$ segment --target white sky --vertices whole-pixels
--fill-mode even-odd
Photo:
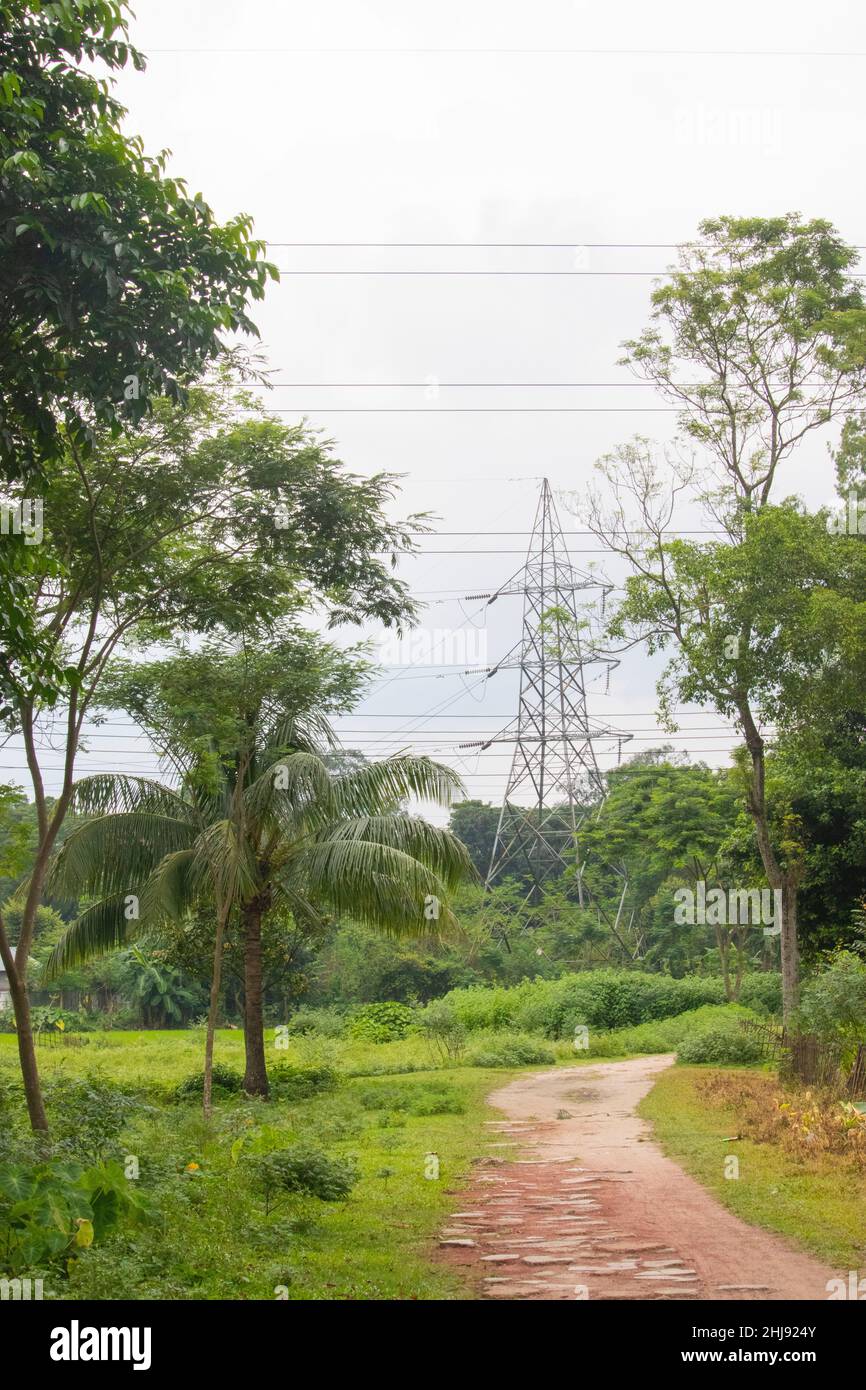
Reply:
[[[531,6],[507,0],[283,3],[278,0],[137,0],[133,39],[150,57],[146,74],[125,74],[117,89],[148,149],[171,148],[173,168],[224,217],[246,211],[269,242],[397,241],[675,243],[693,236],[699,219],[719,213],[771,215],[791,210],[831,219],[850,242],[866,244],[862,183],[866,10],[841,2],[729,3],[723,9],[668,0],[601,6],[550,0]],[[353,470],[407,473],[399,511],[435,511],[442,531],[479,532],[423,542],[424,555],[403,567],[414,588],[437,602],[423,620],[430,629],[456,628],[479,603],[460,604],[440,591],[492,591],[520,565],[520,555],[430,555],[431,550],[525,549],[527,535],[487,537],[485,531],[528,531],[542,473],[559,489],[581,489],[597,457],[638,432],[663,440],[672,434],[673,415],[635,409],[663,405],[647,386],[564,390],[442,389],[434,401],[421,389],[278,388],[268,403],[303,410],[338,441],[338,453]],[[286,276],[253,311],[276,380],[286,382],[629,382],[617,361],[620,343],[646,325],[652,280],[638,275],[559,278],[350,276]],[[441,740],[499,728],[516,709],[516,675],[508,672],[450,706],[451,719],[419,719],[461,690],[457,677],[423,678],[405,668],[387,672],[361,710],[343,722],[346,743],[382,752],[410,741],[395,730],[418,725],[418,748],[445,750]],[[674,256],[670,249],[572,249],[272,249],[281,268],[663,271]],[[626,729],[654,729],[654,669],[636,653],[613,676],[610,696],[593,695],[592,712]],[[578,406],[614,409],[572,414],[328,414],[323,406]],[[827,439],[815,437],[788,468],[786,491],[801,491],[812,506],[832,499]],[[118,727],[104,731],[79,769],[155,766]],[[492,752],[463,765],[469,793],[497,801],[504,788],[509,759]],[[519,600],[507,598],[490,610],[486,654],[493,661],[519,637]],[[708,737],[717,717],[701,712],[682,721],[702,733],[674,741],[715,763],[730,739]],[[0,776],[13,779],[24,761],[7,746]],[[781,50],[809,56],[741,56],[730,50]],[[595,556],[576,553],[594,542],[575,537],[573,560],[582,567]],[[632,52],[576,53],[567,49],[656,50],[650,57]]]

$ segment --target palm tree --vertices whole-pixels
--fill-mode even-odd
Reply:
[[[244,941],[246,1091],[265,1097],[268,1092],[262,1008],[262,922],[271,908],[288,908],[299,922],[320,923],[324,914],[346,915],[391,934],[424,934],[435,920],[443,932],[456,926],[447,897],[472,870],[467,850],[451,833],[399,808],[409,798],[446,805],[461,786],[455,772],[427,758],[406,753],[348,769],[332,768],[330,759],[312,747],[286,741],[284,724],[272,736],[253,739],[244,757],[213,759],[190,770],[177,791],[149,779],[109,774],[88,777],[76,785],[74,808],[88,817],[65,841],[52,868],[51,888],[94,895],[97,900],[68,928],[47,962],[49,976],[125,943],[138,931],[157,936],[163,924],[181,919],[205,902],[216,910],[217,923],[211,1010],[214,1022],[219,989],[220,937],[232,912],[239,917]]]

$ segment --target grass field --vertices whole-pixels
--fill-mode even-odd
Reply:
[[[466,1285],[433,1258],[439,1229],[460,1205],[460,1192],[489,1139],[487,1095],[517,1072],[502,1068],[439,1065],[421,1037],[383,1044],[326,1038],[296,1038],[282,1051],[268,1034],[270,1064],[334,1068],[340,1079],[336,1088],[300,1101],[260,1101],[221,1092],[210,1126],[201,1117],[200,1099],[175,1097],[176,1084],[202,1069],[203,1034],[191,1030],[91,1034],[39,1045],[39,1060],[50,1103],[52,1083],[62,1077],[102,1080],[126,1088],[134,1104],[120,1136],[120,1158],[136,1160],[137,1186],[150,1211],[142,1224],[124,1226],[74,1259],[68,1277],[46,1278],[46,1296],[79,1299],[436,1300],[468,1297]],[[664,1072],[640,1107],[664,1149],[743,1220],[781,1234],[838,1268],[860,1269],[866,1262],[866,1178],[827,1153],[805,1163],[773,1144],[729,1139],[738,1132],[738,1115],[696,1089],[712,1068],[679,1066]],[[270,1209],[253,1181],[249,1157],[257,1142],[264,1152],[300,1143],[357,1163],[359,1179],[346,1200],[327,1202],[289,1195]],[[603,1060],[673,1042],[664,1023],[611,1033],[602,1039]],[[217,1035],[217,1063],[243,1071],[243,1036],[230,1029]],[[14,1037],[0,1034],[0,1080],[18,1084],[17,1051]],[[549,1044],[558,1064],[592,1064],[595,1058],[562,1042]],[[733,1153],[740,1159],[739,1180],[724,1178],[724,1158]],[[97,1102],[80,1119],[82,1134],[102,1111]],[[77,1116],[67,1117],[67,1143],[77,1141]],[[438,1177],[431,1177],[430,1154],[438,1158]],[[14,1104],[23,1131],[20,1094]]]
[[[677,1067],[664,1072],[638,1110],[653,1125],[655,1136],[665,1151],[711,1191],[727,1207],[746,1222],[774,1231],[837,1268],[856,1270],[866,1266],[866,1175],[858,1175],[832,1154],[820,1154],[808,1165],[773,1144],[729,1139],[738,1133],[738,1115],[731,1109],[715,1106],[695,1088],[698,1079],[707,1072],[703,1068]],[[739,1179],[724,1178],[725,1156],[736,1155],[739,1160]]]
[[[44,1045],[38,1050],[43,1075],[97,1076],[143,1089],[144,1103],[123,1132],[123,1147],[138,1160],[140,1191],[154,1206],[154,1218],[137,1228],[124,1229],[79,1255],[68,1280],[47,1288],[55,1297],[90,1299],[450,1299],[464,1296],[459,1280],[431,1260],[437,1231],[448,1211],[459,1205],[459,1189],[474,1156],[484,1154],[484,1121],[492,1117],[483,1097],[510,1073],[465,1067],[434,1070],[426,1046],[419,1040],[377,1045],[355,1042],[298,1043],[271,1056],[298,1064],[324,1060],[338,1067],[344,1079],[336,1091],[292,1104],[225,1098],[218,1103],[212,1128],[203,1124],[199,1101],[172,1102],[156,1092],[201,1069],[203,1040],[197,1032],[117,1033],[90,1036],[82,1046]],[[232,1162],[232,1146],[241,1136],[254,1137],[270,1125],[274,1144],[313,1143],[332,1155],[355,1156],[362,1176],[347,1201],[331,1203],[293,1197],[269,1215],[245,1176],[243,1161]],[[218,1062],[242,1069],[243,1044],[240,1032],[221,1032],[217,1044]],[[0,1036],[0,1075],[17,1075],[15,1039]],[[442,1100],[463,1113],[414,1114],[412,1105],[431,1106]],[[439,1180],[425,1176],[427,1154],[439,1157]],[[351,1075],[378,1069],[428,1068],[395,1075]]]

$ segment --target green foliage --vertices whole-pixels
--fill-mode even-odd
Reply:
[[[515,1033],[492,1033],[486,1035],[467,1051],[466,1061],[468,1065],[478,1067],[515,1067],[553,1064],[556,1060],[555,1054],[549,1049],[540,1044],[537,1038]]]
[[[146,60],[128,41],[128,6],[121,0],[87,0],[51,5],[16,0],[0,5],[5,67],[0,97],[0,245],[4,268],[5,323],[0,359],[0,460],[14,475],[56,456],[62,420],[80,448],[86,448],[93,420],[116,426],[142,416],[153,396],[182,397],[184,383],[224,349],[224,334],[256,331],[246,312],[248,298],[261,299],[275,268],[262,259],[265,244],[251,239],[251,219],[241,216],[221,226],[200,194],[190,194],[182,180],[166,174],[167,151],[148,158],[139,139],[121,131],[125,110],[112,94],[102,71],[143,70]],[[137,378],[135,393],[124,392],[129,373]]]
[[[269,1073],[270,1093],[273,1099],[280,1101],[295,1102],[330,1092],[336,1089],[340,1080],[339,1073],[332,1066],[294,1066],[286,1062],[280,1062],[271,1068]]]
[[[465,1109],[465,1103],[459,1091],[443,1082],[432,1081],[400,1084],[384,1084],[359,1091],[359,1098],[365,1109],[398,1113],[403,1112],[418,1116],[430,1116],[442,1114],[462,1114]]]
[[[803,1031],[814,1034],[827,1041],[866,1042],[866,964],[861,954],[841,949],[831,956],[825,969],[806,981],[802,990],[799,1019]]]
[[[31,1268],[56,1266],[62,1274],[68,1261],[112,1231],[121,1219],[141,1219],[147,1209],[117,1161],[87,1167],[66,1159],[54,1158],[38,1164],[4,1164],[0,1170],[0,1269],[11,1276]]]
[[[685,1064],[714,1063],[718,1064],[745,1065],[761,1061],[761,1043],[735,1024],[722,1026],[700,1029],[687,1036],[678,1049],[678,1061]]]
[[[357,922],[349,915],[334,924],[318,956],[315,969],[311,974],[310,1001],[344,1009],[352,1005],[376,1002],[395,1001],[409,1004],[428,1001],[459,985],[466,984],[479,977],[477,971],[465,963],[461,950],[461,938],[455,933],[446,933],[440,938],[386,938],[380,933]],[[463,929],[466,923],[466,900],[462,891],[454,906]],[[495,948],[489,954],[495,958],[503,953]]]
[[[45,1095],[55,1150],[87,1163],[94,1164],[119,1157],[121,1152],[119,1141],[121,1133],[133,1117],[146,1111],[140,1096],[101,1076],[91,1074],[82,1078],[59,1076],[50,1078],[45,1087]]]
[[[625,362],[649,380],[681,411],[681,428],[688,439],[717,460],[740,495],[760,506],[767,500],[777,465],[791,455],[804,434],[821,427],[860,393],[864,321],[862,288],[852,274],[858,255],[829,222],[791,213],[773,218],[721,216],[701,221],[698,241],[680,248],[679,266],[652,292],[653,322],[638,339],[625,343]]]
[[[247,1158],[247,1164],[254,1184],[265,1201],[266,1214],[270,1214],[282,1196],[286,1195],[314,1197],[326,1202],[342,1201],[347,1198],[358,1179],[357,1165],[350,1159],[334,1159],[313,1145],[298,1144]]]
[[[194,1009],[204,1004],[203,990],[190,984],[179,969],[164,962],[156,952],[148,954],[133,946],[126,955],[125,968],[127,989],[146,1027],[175,1026],[186,1021]]]
[[[417,1017],[418,1030],[428,1041],[440,1061],[457,1062],[464,1052],[467,1038],[467,1029],[452,1006],[444,1000],[434,1000]]]
[[[300,1008],[292,1015],[285,1026],[290,1036],[316,1035],[329,1038],[338,1038],[344,1035],[347,1025],[346,1016],[333,1009],[327,1008]]]
[[[450,830],[466,845],[477,873],[485,877],[489,868],[501,808],[472,798],[455,804],[452,809],[449,822]]]
[[[400,1040],[406,1036],[414,1020],[414,1011],[405,1005],[394,1002],[385,1002],[365,1005],[356,1011],[349,1025],[348,1033],[350,1037],[377,1043],[382,1043]]]
[[[245,215],[220,226],[204,199],[167,172],[167,151],[148,158],[139,139],[121,130],[125,113],[102,72],[145,67],[142,55],[127,41],[128,6],[121,0],[66,0],[60,5],[11,0],[0,5],[4,65],[0,85],[0,251],[4,313],[0,346],[0,469],[8,478],[44,481],[67,445],[82,459],[92,449],[95,425],[116,433],[149,411],[153,397],[182,398],[189,379],[227,349],[227,335],[257,332],[246,311],[249,298],[262,299],[267,281],[277,276]],[[35,699],[50,705],[78,679],[74,667],[63,668],[55,632],[36,623],[29,598],[32,585],[61,570],[55,558],[13,537],[0,546],[0,642],[5,658],[0,678],[0,714],[10,713],[5,695],[27,687]]]
[[[704,1005],[677,1015],[623,1028],[599,1032],[589,1032],[588,1051],[589,1056],[607,1056],[614,1057],[632,1054],[670,1053],[676,1051],[684,1041],[698,1032],[737,1027],[740,1020],[755,1016],[740,1005],[724,1004],[720,1005]]]
[[[213,1086],[215,1094],[219,1091],[233,1094],[242,1091],[243,1077],[236,1070],[216,1062],[213,1067]],[[204,1073],[201,1071],[188,1076],[175,1087],[175,1095],[179,1101],[201,1096],[203,1092]]]
[[[563,976],[555,980],[528,980],[513,988],[475,988],[450,992],[446,1001],[470,1033],[480,1029],[520,1029],[553,1039],[571,1037],[578,1023],[600,1031],[674,1016],[705,1004],[725,1003],[724,981],[720,978],[695,976],[679,979],[633,971],[598,970]],[[744,980],[743,1003],[779,1001],[779,976],[757,973]]]

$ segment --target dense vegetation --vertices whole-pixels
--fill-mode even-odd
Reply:
[[[598,640],[663,656],[657,710],[671,730],[683,704],[727,720],[740,742],[729,767],[715,769],[654,747],[578,791],[586,814],[567,866],[538,885],[520,864],[485,889],[499,808],[466,798],[454,769],[409,751],[377,761],[339,745],[331,721],[355,708],[372,669],[366,648],[328,640],[337,625],[411,628],[421,610],[397,571],[428,519],[395,516],[400,480],[384,472],[360,477],[307,425],[276,421],[260,402],[261,362],[237,341],[257,334],[249,310],[277,274],[243,213],[223,223],[127,131],[108,79],[128,65],[143,70],[122,0],[0,1],[0,469],[5,509],[44,503],[44,535],[4,534],[0,555],[0,723],[24,744],[30,787],[0,786],[0,960],[10,999],[0,1018],[0,1275],[44,1277],[52,1298],[391,1298],[455,1295],[457,1285],[423,1251],[480,1144],[486,1091],[509,1070],[663,1051],[707,1073],[671,1072],[652,1106],[664,1138],[702,1176],[715,1117],[736,1112],[773,1178],[807,1142],[820,1151],[844,1215],[826,1235],[826,1248],[855,1261],[840,1173],[863,1177],[862,1119],[836,1096],[783,1098],[760,1045],[760,1023],[825,1049],[842,1076],[866,1039],[866,547],[861,529],[787,495],[784,470],[804,438],[839,421],[834,460],[840,498],[866,487],[866,310],[853,247],[824,219],[712,217],[652,296],[651,325],[624,346],[625,362],[679,411],[676,457],[637,437],[598,462],[599,484],[568,503],[627,569]],[[80,777],[78,760],[99,722],[115,713],[133,720],[166,771],[160,780],[123,772]],[[713,520],[715,539],[670,529],[681,502]],[[745,895],[745,911],[705,911],[706,895]],[[547,829],[569,827],[569,807],[544,807]],[[691,1149],[681,1122],[705,1108]],[[793,1201],[776,1213],[779,1230],[793,1226]],[[680,919],[674,907],[691,898],[702,912]]]

